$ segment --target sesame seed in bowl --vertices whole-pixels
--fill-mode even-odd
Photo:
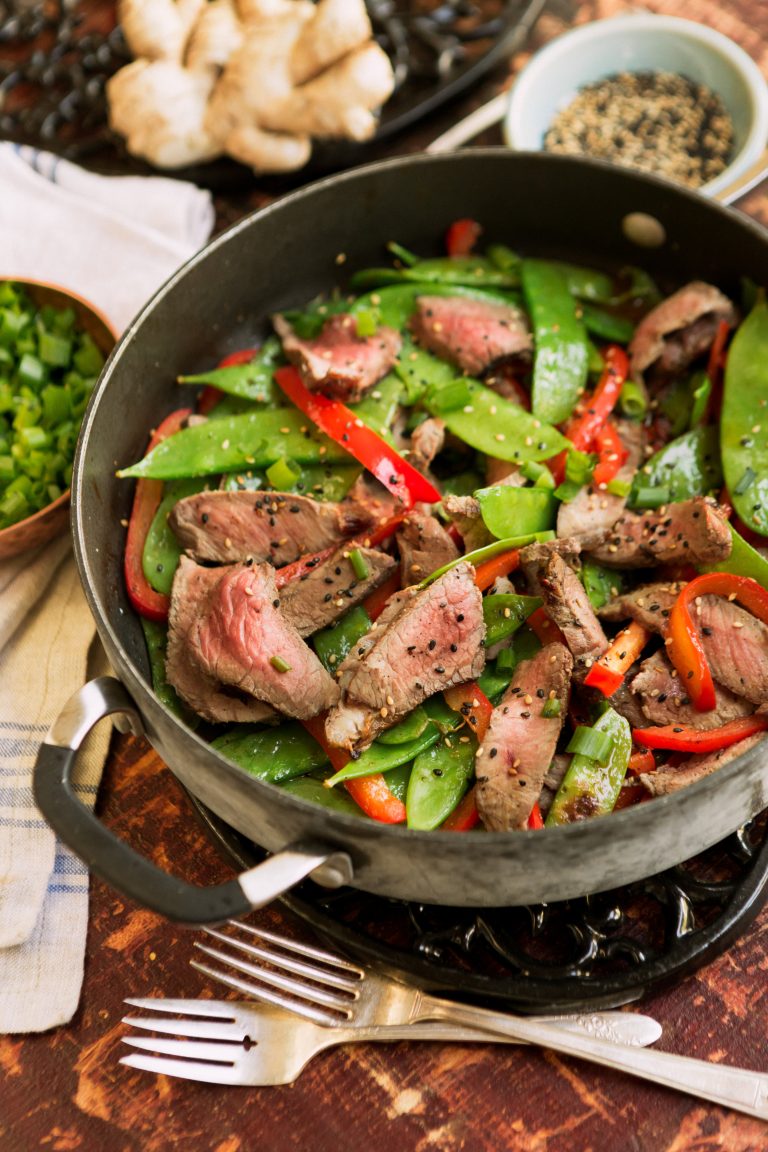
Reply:
[[[728,189],[742,180],[763,156],[768,138],[768,86],[754,60],[728,37],[694,21],[645,13],[631,13],[582,25],[554,40],[535,55],[521,73],[512,90],[504,123],[505,142],[516,150],[544,150],[589,156],[650,172],[719,199],[728,199]]]

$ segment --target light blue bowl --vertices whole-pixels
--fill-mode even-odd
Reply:
[[[674,72],[705,85],[720,96],[732,119],[734,128],[734,153],[730,165],[717,177],[697,190],[705,195],[723,199],[729,188],[761,159],[768,140],[768,86],[755,62],[733,41],[707,26],[688,20],[645,13],[630,13],[586,24],[564,34],[536,53],[520,74],[511,92],[503,126],[505,142],[518,151],[542,150],[544,137],[557,113],[567,106],[583,86],[623,71],[632,72],[650,70]]]

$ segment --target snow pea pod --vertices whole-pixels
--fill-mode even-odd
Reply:
[[[732,538],[732,546],[730,554],[727,559],[715,565],[701,566],[700,571],[705,572],[725,572],[740,576],[752,578],[768,591],[768,560],[745,540],[732,525],[729,525]]]
[[[327,756],[320,746],[298,722],[285,720],[276,728],[258,728],[248,725],[239,725],[211,741],[212,747],[251,775],[268,782],[278,784],[298,776],[302,776],[327,764]]]
[[[629,501],[633,507],[654,506],[653,489],[661,489],[663,493],[662,503],[681,501],[716,490],[722,482],[717,430],[711,425],[697,427],[672,441],[650,458],[643,468],[634,478]]]
[[[581,317],[588,332],[592,335],[611,342],[625,344],[629,343],[634,333],[635,325],[625,317],[582,302],[580,306]]]
[[[467,385],[464,394],[467,402],[455,407],[448,408],[440,401],[443,387],[453,390],[456,382],[430,388],[423,399],[423,404],[432,415],[439,415],[450,432],[476,450],[501,459],[517,463],[548,458],[571,446],[569,441],[555,428],[475,380],[460,378]]]
[[[627,770],[632,749],[631,730],[628,721],[611,708],[607,708],[593,726],[595,730],[610,737],[613,743],[605,765],[583,754],[575,753],[551,806],[545,822],[546,827],[576,822],[610,813],[615,805]]]
[[[544,531],[554,528],[558,504],[553,491],[545,487],[516,487],[495,485],[490,487],[477,490],[474,495],[479,504],[483,521],[491,534],[498,539]]]
[[[580,578],[593,608],[598,609],[604,606],[615,595],[621,593],[623,582],[623,577],[619,571],[605,568],[591,560],[585,559],[581,565]]]
[[[421,735],[412,740],[396,744],[386,744],[376,741],[363,751],[357,759],[351,761],[331,777],[328,783],[333,786],[343,781],[368,776],[395,768],[410,761],[439,740],[441,734],[436,725],[430,724],[422,731]]]
[[[522,264],[522,284],[527,307],[533,323],[535,352],[532,391],[532,408],[534,417],[552,424],[559,424],[570,416],[580,393],[587,383],[589,356],[586,330],[582,321],[578,319],[566,272],[555,263],[527,258]]]
[[[361,270],[350,278],[350,287],[355,291],[383,284],[403,283],[413,282],[454,286],[515,288],[519,283],[519,278],[510,267],[503,269],[488,258],[468,256],[422,260],[402,269],[370,268]]]
[[[611,301],[614,295],[614,282],[611,276],[592,268],[561,261],[550,261],[550,265],[555,268],[564,276],[571,295],[582,301],[590,301],[602,303],[607,303]]]
[[[420,830],[431,830],[437,828],[454,810],[466,791],[472,774],[477,743],[474,737],[469,736],[464,744],[455,737],[448,737],[431,747],[416,758],[412,769],[406,799],[407,827]]]
[[[490,647],[512,635],[542,603],[541,597],[521,595],[512,593],[486,595],[483,600],[483,614],[486,627],[486,644]]]
[[[430,723],[430,719],[424,708],[419,706],[401,721],[390,729],[382,733],[378,738],[378,742],[385,744],[402,744],[419,738]]]
[[[211,385],[228,394],[261,403],[274,402],[280,398],[281,394],[273,382],[273,371],[275,366],[284,361],[281,342],[274,336],[267,339],[254,359],[248,362],[217,368],[198,374],[178,377],[178,383],[193,385]]]
[[[184,720],[189,727],[194,728],[199,724],[200,718],[185,706],[167,679],[166,667],[167,630],[166,626],[141,616],[140,621],[145,639],[149,659],[152,687],[160,702],[174,714]]]
[[[392,372],[376,383],[375,387],[358,403],[348,405],[355,415],[380,435],[386,438],[390,437],[392,424],[397,413],[403,390],[403,383],[399,376]]]
[[[405,387],[407,404],[415,404],[421,399],[429,388],[439,388],[448,384],[456,378],[456,372],[452,365],[431,353],[414,345],[409,341],[404,341],[399,358],[395,365],[395,371]]]
[[[315,633],[312,642],[316,653],[328,671],[333,674],[343,660],[359,640],[371,630],[371,619],[362,607],[356,605],[337,623]]]
[[[726,362],[721,420],[721,451],[726,485],[737,514],[749,528],[765,536],[768,532],[768,306],[762,292],[753,308],[734,335]]]
[[[305,416],[296,410],[286,409],[254,411],[190,426],[165,439],[153,450],[136,463],[117,472],[119,477],[148,477],[160,479],[174,479],[247,469],[266,468],[283,455],[300,464],[324,464],[349,463],[349,455],[327,437],[312,431]]]
[[[350,314],[354,315],[375,310],[381,324],[400,330],[404,328],[415,310],[418,296],[439,296],[460,297],[493,303],[520,304],[519,294],[500,290],[484,289],[480,287],[422,281],[417,283],[406,282],[382,287],[358,298],[349,307]]]
[[[176,536],[168,523],[168,517],[172,509],[179,500],[200,491],[203,486],[198,477],[173,482],[166,485],[162,498],[146,537],[142,557],[142,566],[145,577],[152,588],[165,595],[170,595],[172,583],[181,553],[181,549]]]
[[[328,788],[319,780],[308,777],[297,777],[286,781],[280,785],[284,791],[294,796],[333,811],[367,819],[366,813],[353,801],[345,791]]]

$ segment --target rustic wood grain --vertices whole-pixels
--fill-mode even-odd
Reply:
[[[768,1128],[762,1123],[608,1071],[528,1048],[475,1045],[361,1045],[331,1050],[316,1058],[294,1086],[265,1089],[221,1089],[135,1072],[119,1065],[124,996],[220,996],[189,965],[194,935],[124,901],[98,881],[93,880],[85,978],[80,1008],[70,1025],[40,1036],[0,1037],[0,1150],[18,1152],[39,1148],[59,1152],[161,1152],[178,1147],[190,1152],[359,1152],[583,1152],[760,1152],[768,1147]],[[642,1006],[664,1025],[663,1049],[768,1070],[765,1023],[768,1018],[768,913],[766,909],[748,932],[725,956]],[[161,866],[199,884],[213,884],[233,875],[207,839],[177,781],[145,742],[116,736],[101,791],[101,814],[106,824]],[[647,0],[648,10],[691,18],[721,29],[742,45],[768,74],[768,5],[760,0]],[[526,51],[472,94],[380,152],[419,150],[452,122],[508,84],[530,53]],[[570,6],[574,18],[545,14],[530,44],[531,51],[566,27],[635,6],[615,0],[587,0]],[[216,198],[219,230],[266,202],[269,195],[256,184],[248,191]],[[743,209],[768,224],[768,185],[764,184],[741,203]],[[254,917],[261,924],[291,929],[286,913],[278,907]]]

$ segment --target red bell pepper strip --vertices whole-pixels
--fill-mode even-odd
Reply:
[[[628,451],[614,425],[609,421],[596,435],[593,442],[595,450],[598,455],[598,462],[594,469],[592,483],[598,487],[611,481],[616,476],[628,457]]]
[[[529,815],[527,823],[527,828],[530,830],[538,830],[544,828],[544,820],[538,802],[536,802],[533,807]]]
[[[655,757],[650,749],[646,749],[642,751],[632,753],[628,763],[627,774],[635,776],[656,771],[656,766]]]
[[[668,620],[667,637],[672,640],[668,648],[668,654],[681,679],[685,683],[688,695],[698,711],[707,711],[715,707],[715,693],[713,681],[701,639],[690,612],[690,606],[698,596],[709,594],[723,595],[738,601],[762,622],[768,623],[768,593],[755,579],[726,573],[709,573],[696,577],[683,588],[672,607]]]
[[[514,549],[508,552],[504,552],[478,565],[475,571],[475,583],[480,591],[486,591],[499,577],[508,575],[519,567],[520,561],[519,549]]]
[[[618,399],[629,370],[629,361],[626,353],[619,345],[606,345],[602,352],[605,363],[605,368],[591,397],[584,401],[582,413],[568,422],[565,433],[577,450],[585,452],[591,451],[596,437],[603,428]],[[558,484],[564,481],[567,452],[563,452],[548,463]]]
[[[559,628],[550,618],[543,606],[536,609],[527,619],[526,623],[543,646],[556,641],[566,643],[563,634]]]
[[[490,701],[475,682],[468,682],[444,690],[443,695],[445,701],[451,709],[461,714],[477,737],[478,743],[482,743],[488,729],[493,711],[493,706]]]
[[[669,725],[633,730],[632,734],[634,742],[651,749],[663,749],[694,754],[714,752],[726,748],[768,728],[768,715],[756,713],[754,715],[738,718],[714,729],[704,730],[678,725]]]
[[[711,385],[711,389],[704,416],[704,422],[711,423],[719,418],[722,403],[723,377],[725,365],[727,358],[726,345],[730,329],[727,320],[720,320],[709,354],[707,369],[707,376]]]
[[[167,621],[170,598],[152,588],[145,577],[143,569],[143,553],[147,536],[162,498],[164,485],[161,480],[137,479],[124,552],[124,578],[129,599],[134,609],[144,618],[157,622]],[[169,414],[153,433],[147,448],[147,454],[162,441],[179,430],[192,410],[186,407]]]
[[[643,625],[633,620],[628,626],[618,633],[606,650],[592,666],[584,680],[585,685],[596,688],[607,697],[612,696],[622,684],[626,672],[638,658],[651,634]]]
[[[473,786],[464,796],[456,808],[440,827],[440,831],[449,831],[460,832],[469,831],[479,823],[479,815],[475,800],[475,789]]]
[[[401,579],[399,571],[395,571],[377,588],[372,591],[362,604],[363,608],[372,622],[378,619],[390,597],[401,588]]]
[[[351,797],[368,816],[380,822],[393,824],[405,822],[406,810],[403,804],[391,791],[382,772],[346,781],[344,785]],[[340,771],[352,758],[344,749],[336,748],[329,743],[325,734],[325,712],[301,722],[306,731],[316,740],[328,757],[334,771]]]
[[[482,232],[481,225],[471,218],[462,218],[453,222],[447,229],[445,241],[447,254],[451,257],[470,256]]]
[[[340,401],[308,390],[303,383],[299,373],[292,365],[276,369],[274,379],[287,397],[325,433],[366,468],[409,509],[416,501],[438,503],[442,497],[431,483],[372,429],[362,423],[348,407]]]

